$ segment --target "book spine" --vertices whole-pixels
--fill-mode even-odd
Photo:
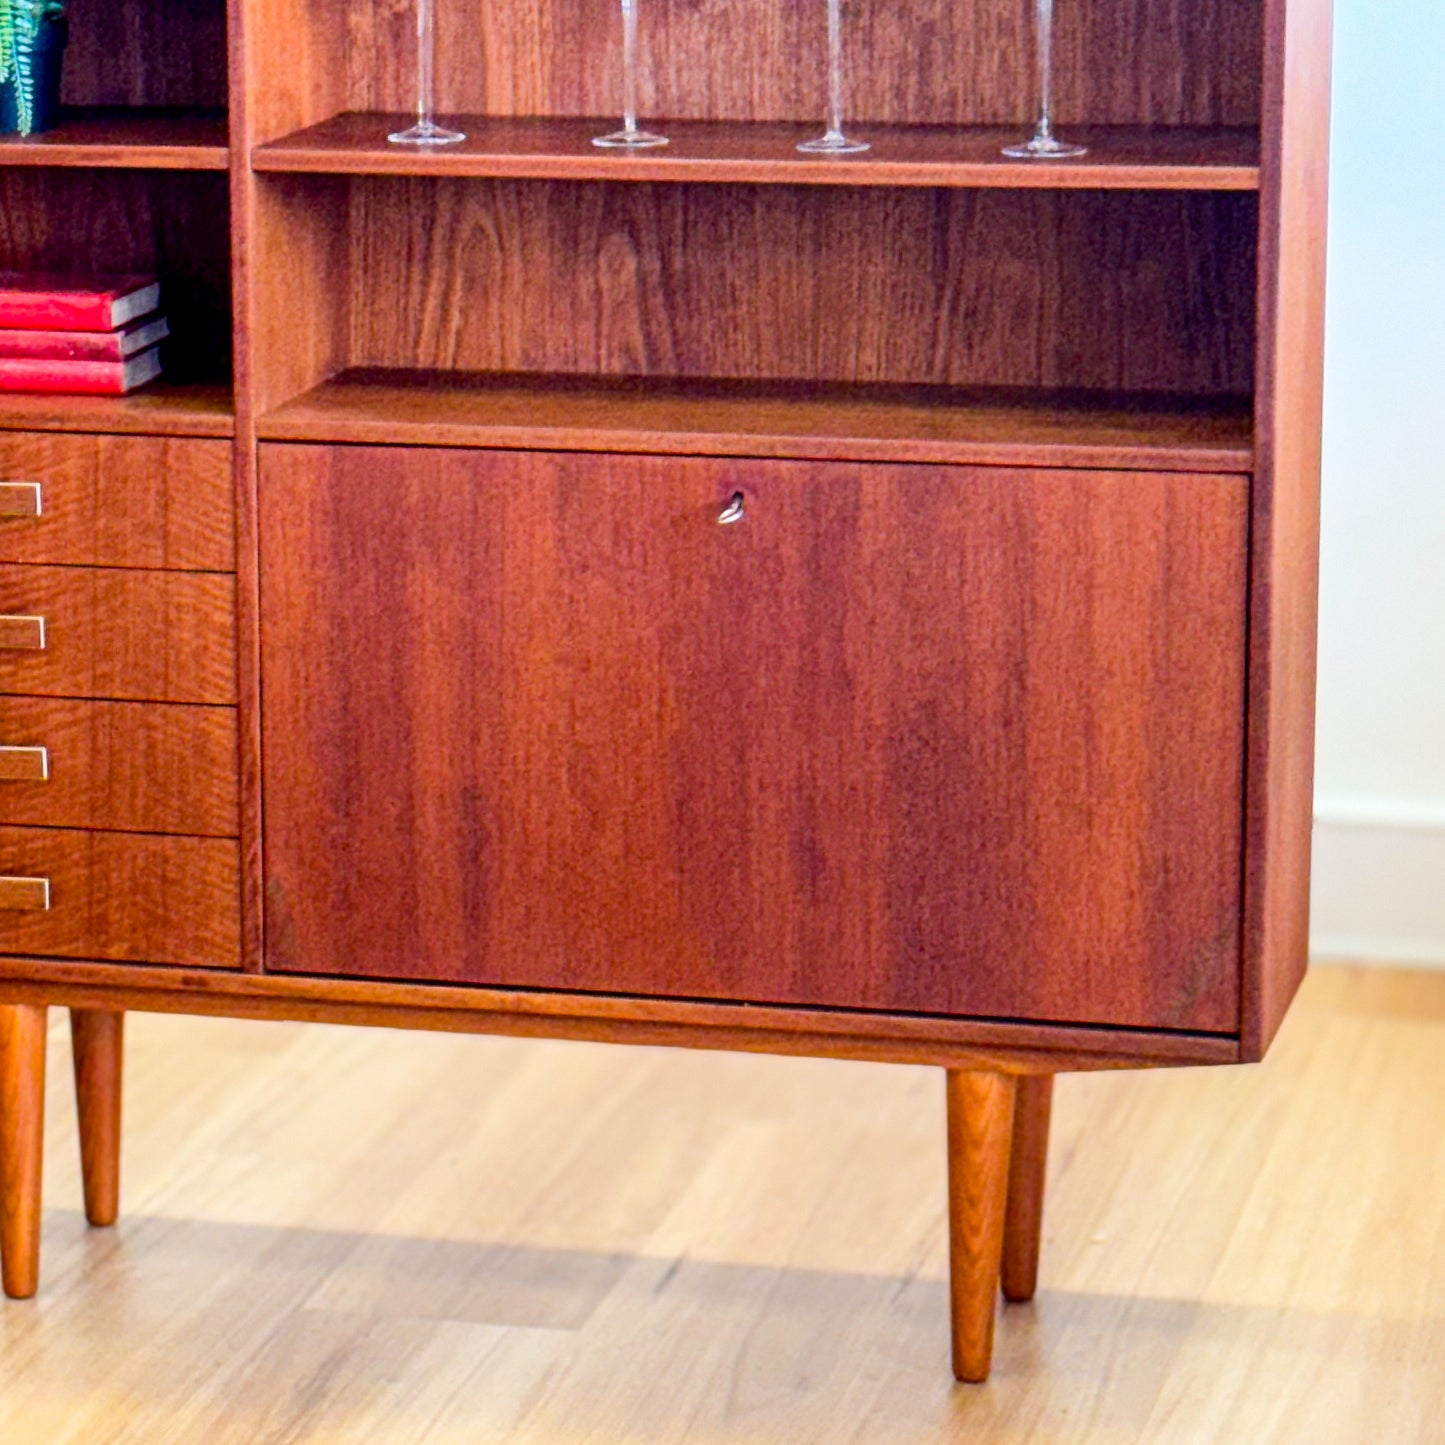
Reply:
[[[127,364],[122,362],[75,362],[23,360],[0,357],[0,391],[14,391],[98,395],[123,395],[127,389]]]
[[[102,332],[112,330],[113,300],[110,296],[89,296],[61,293],[44,294],[0,291],[0,327],[17,329],[60,330]]]
[[[123,360],[121,336],[110,332],[89,333],[30,331],[0,331],[0,359],[13,359],[118,363]]]

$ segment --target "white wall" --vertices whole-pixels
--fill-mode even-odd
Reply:
[[[1316,955],[1360,955],[1445,962],[1445,4],[1440,0],[1335,0],[1336,22],[1327,328],[1313,936]]]

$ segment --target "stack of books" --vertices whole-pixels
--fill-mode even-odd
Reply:
[[[153,277],[83,277],[0,273],[0,392],[42,392],[121,396],[156,378],[161,372],[159,342],[169,334],[166,318],[159,313],[160,287]]]

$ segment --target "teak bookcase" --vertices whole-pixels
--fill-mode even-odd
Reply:
[[[822,0],[655,0],[643,13],[647,116],[674,137],[667,149],[627,156],[588,143],[618,112],[620,21],[605,0],[441,7],[439,103],[471,139],[432,155],[388,146],[414,70],[409,17],[378,0],[73,0],[64,127],[0,149],[0,267],[161,270],[174,329],[166,380],[126,400],[0,397],[0,1177],[5,1291],[36,1290],[45,1009],[71,1009],[90,1219],[116,1217],[122,1013],[132,1008],[927,1062],[947,1069],[955,1373],[987,1376],[997,1295],[1033,1294],[1052,1075],[1069,1070],[1258,1060],[1281,1022],[1306,961],[1329,27],[1328,0],[1060,0],[1057,120],[1090,154],[1063,165],[1004,161],[1034,110],[1029,0],[856,0],[847,11],[851,127],[874,144],[857,158],[801,156],[823,107]]]

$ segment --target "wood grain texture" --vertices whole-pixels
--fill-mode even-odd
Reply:
[[[51,904],[49,911],[0,913],[0,951],[13,954],[226,968],[237,967],[239,948],[238,864],[236,843],[232,840],[0,826],[0,873],[50,878]]]
[[[46,648],[30,655],[0,652],[0,693],[178,703],[234,704],[236,700],[235,582],[229,575],[107,568],[54,567],[0,563],[0,613],[34,612],[46,619]]]
[[[85,1212],[88,1223],[98,1228],[114,1225],[119,1215],[124,1014],[112,1011],[70,1009],[70,1020]]]
[[[666,148],[631,152],[596,148],[591,140],[615,125],[615,120],[460,116],[453,121],[466,139],[441,151],[419,151],[389,143],[387,136],[409,124],[406,116],[349,111],[257,149],[251,161],[257,171],[640,181],[706,181],[716,183],[795,183],[808,185],[1122,189],[1244,190],[1258,188],[1258,130],[1251,128],[1199,127],[1070,128],[1070,138],[1087,144],[1087,155],[1067,164],[1044,166],[1003,156],[1003,147],[1018,139],[1018,127],[867,127],[868,152],[822,158],[799,153],[796,145],[817,132],[816,120],[788,125],[708,121],[668,122]]]
[[[31,1298],[38,1289],[42,1182],[47,1008],[41,1004],[0,1004],[0,1277],[6,1297]]]
[[[347,336],[352,306],[349,283],[345,291],[335,287],[336,277],[350,274],[350,242],[347,229],[350,183],[327,178],[252,177],[245,195],[249,245],[243,261],[249,282],[241,300],[246,313],[241,336],[250,380],[246,402],[250,414],[261,414],[312,387],[347,364]]]
[[[1060,4],[1057,11],[1057,117],[1066,124],[1257,124],[1260,76],[1259,0],[1135,0],[1129,4]],[[896,4],[852,6],[846,16],[847,116],[858,121],[1025,126],[1035,115],[1031,6],[1021,0],[983,0],[967,7],[940,5],[931,0],[900,0]],[[641,107],[645,116],[707,119],[819,121],[825,105],[825,23],[821,8],[771,0],[750,4],[744,24],[728,0],[698,0],[685,6],[654,5],[640,15]],[[610,116],[621,104],[621,20],[616,8],[575,0],[540,0],[521,25],[510,11],[438,7],[437,100],[442,111],[527,116]],[[414,104],[415,34],[408,10],[378,0],[357,0],[348,6],[326,5],[333,70],[345,55],[346,101],[332,109],[404,111]]]
[[[266,445],[262,465],[262,586],[268,965],[283,970],[1229,1032],[1236,1026],[1245,479],[827,466]],[[744,525],[718,528],[718,510],[740,489],[750,510]]]
[[[88,167],[226,171],[229,161],[226,119],[221,112],[184,112],[97,108],[66,111],[57,126],[32,136],[0,135],[0,166]],[[66,73],[71,67],[67,46]]]
[[[162,379],[123,397],[76,396],[64,394],[0,393],[0,432],[20,430],[187,437],[230,437],[234,430],[232,387],[228,384],[178,383]]]
[[[0,781],[0,824],[236,837],[237,829],[236,725],[234,708],[0,696],[0,744],[46,747],[49,755],[49,777],[44,781]]]
[[[226,442],[59,433],[0,432],[0,480],[41,483],[42,509],[38,517],[0,517],[0,562],[190,570],[229,571],[236,566],[230,444]]]
[[[1076,193],[634,185],[354,178],[352,182],[350,363],[468,370],[770,378],[1238,394],[1249,391],[1253,367],[1255,200],[1249,195]]]
[[[276,440],[696,455],[772,456],[814,459],[1240,472],[1252,466],[1253,421],[1248,401],[1110,394],[784,383],[698,382],[357,369],[346,371],[258,419],[259,435]]]
[[[226,7],[222,0],[129,0],[121,7],[104,0],[67,0],[69,37],[62,74],[62,102],[68,106],[203,108],[223,110],[227,101]]]
[[[1023,1077],[1017,1080],[1002,1254],[1001,1281],[1004,1298],[1012,1303],[1033,1300],[1037,1289],[1050,1124],[1054,1080],[1051,1074]]]
[[[1265,263],[1260,291],[1259,430],[1260,464],[1252,524],[1250,703],[1245,904],[1245,1030],[1249,1057],[1260,1057],[1277,1030],[1307,966],[1314,742],[1326,222],[1330,90],[1331,0],[1271,0],[1266,9],[1269,35],[1265,115],[1264,191],[1261,230]]]
[[[824,1010],[698,1002],[663,998],[244,974],[22,956],[0,957],[0,998],[12,1001],[46,1001],[69,1007],[334,1023],[357,1026],[727,1050],[990,1070],[1018,1074],[1236,1062],[1238,1041],[1221,1035],[1059,1026],[830,1009]]]
[[[951,1333],[953,1374],[960,1382],[981,1383],[988,1379],[991,1367],[1004,1234],[1017,1081],[1000,1073],[950,1070],[946,1074]]]
[[[175,382],[220,382],[229,379],[231,342],[230,241],[226,175],[219,173],[64,167],[0,166],[0,271],[96,274],[157,273],[162,283],[162,303],[170,318],[171,337],[161,345],[165,374]]]

